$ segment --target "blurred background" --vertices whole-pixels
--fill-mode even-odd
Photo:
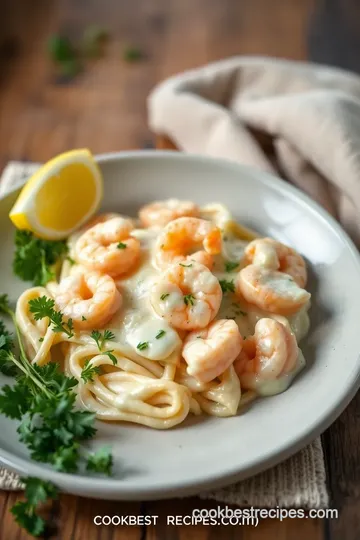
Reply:
[[[259,54],[293,59],[318,61],[357,70],[360,40],[360,1],[352,0],[2,0],[0,24],[0,171],[10,159],[45,161],[55,154],[74,147],[88,147],[95,153],[155,146],[154,138],[147,128],[146,115],[146,97],[156,83],[178,72],[233,55]]]

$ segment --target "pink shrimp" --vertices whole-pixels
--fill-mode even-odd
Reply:
[[[155,250],[155,260],[158,267],[162,269],[167,267],[172,264],[188,261],[196,261],[206,266],[211,269],[213,265],[213,255],[221,252],[221,233],[220,229],[208,221],[196,218],[182,217],[170,222],[158,237]],[[203,249],[199,251],[195,250],[202,245]]]
[[[205,266],[198,263],[193,262],[185,265],[181,263],[172,265],[160,276],[158,281],[152,289],[150,296],[151,305],[158,314],[168,321],[170,325],[177,329],[190,330],[206,327],[214,318],[219,310],[222,298],[222,291],[218,280]]]
[[[258,264],[271,269],[280,271],[293,277],[295,281],[301,288],[305,287],[307,280],[307,273],[306,264],[302,256],[294,249],[271,238],[256,239],[249,243],[245,250],[246,264]]]
[[[294,370],[297,361],[298,353],[298,348],[296,339],[292,331],[287,327],[275,319],[263,318],[258,321],[255,327],[254,335],[249,337],[243,342],[243,346],[239,356],[234,363],[235,370],[240,380],[241,388],[256,390],[259,383],[269,380],[274,380]]]
[[[264,310],[282,315],[288,315],[293,314],[300,310],[309,300],[311,296],[307,291],[299,287],[297,283],[287,274],[273,270],[254,264],[247,266],[240,271],[236,279],[236,293],[240,298],[242,297],[248,302],[255,305]]]
[[[139,218],[144,227],[163,227],[175,219],[182,217],[197,217],[199,214],[199,209],[196,204],[190,201],[183,201],[175,199],[170,199],[162,201],[156,201],[142,207],[139,212]]]
[[[117,217],[104,222],[99,223],[85,232],[77,241],[75,247],[75,257],[78,262],[91,270],[95,270],[116,277],[129,271],[135,266],[139,259],[140,255],[140,241],[130,235],[134,227],[132,221],[121,217]]]
[[[76,329],[83,330],[102,327],[107,323],[121,306],[122,302],[122,298],[113,279],[107,275],[103,275],[97,272],[89,272],[85,273],[79,273],[69,276],[62,281],[55,296],[55,302],[57,306],[66,318],[71,318]]]
[[[185,338],[182,354],[188,365],[187,370],[188,374],[203,382],[208,382],[214,379],[224,372],[233,362],[238,356],[241,350],[243,341],[237,325],[235,321],[223,319],[214,321],[207,327],[202,330],[193,331]]]

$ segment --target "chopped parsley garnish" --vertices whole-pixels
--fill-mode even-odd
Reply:
[[[19,349],[19,354],[14,353],[12,337],[0,320],[0,369],[4,374],[16,376],[12,385],[6,384],[0,389],[0,413],[7,417],[20,421],[17,431],[21,442],[25,444],[33,460],[49,464],[59,471],[69,473],[77,471],[81,462],[85,457],[87,470],[109,474],[111,468],[112,460],[108,450],[103,449],[89,456],[82,443],[94,437],[96,430],[94,426],[95,414],[89,411],[81,411],[75,406],[76,396],[74,389],[79,382],[73,377],[68,377],[60,370],[60,366],[54,361],[42,366],[32,364],[26,353],[20,330],[13,310],[10,306],[6,295],[0,295],[0,313],[10,317],[14,323]],[[43,534],[46,524],[44,520],[38,513],[39,505],[57,496],[58,489],[52,483],[29,477],[23,480],[25,487],[24,499],[16,503],[11,510],[17,523],[35,537]],[[37,321],[48,316],[56,331],[63,331],[71,333],[71,324],[63,322],[61,313],[55,311],[53,302],[44,296],[28,302]],[[88,378],[91,368],[94,375],[94,368],[87,363]]]
[[[82,316],[82,321],[86,321],[88,319],[84,316]]]
[[[25,281],[30,281],[36,286],[43,286],[55,278],[54,266],[67,252],[68,248],[65,241],[50,241],[37,238],[31,232],[22,230],[17,230],[15,234],[15,250],[13,262],[13,271],[19,278]]]
[[[40,337],[38,341],[41,342],[45,341],[44,340],[44,337]]]
[[[120,241],[117,245],[117,248],[120,249],[126,249],[127,247],[127,245],[125,243],[121,242]]]
[[[188,265],[181,263],[179,263],[180,266],[188,268],[193,266],[191,265],[193,264],[188,264]]]
[[[159,339],[165,335],[167,333],[163,330],[160,330],[156,336],[156,339]]]
[[[35,320],[40,320],[46,317],[50,318],[49,319],[49,325],[52,324],[52,328],[53,332],[58,333],[64,332],[68,338],[74,337],[73,328],[73,322],[70,317],[66,323],[63,319],[63,315],[60,311],[56,311],[54,308],[55,304],[54,300],[44,296],[29,300],[29,307],[30,311],[33,315]]]
[[[103,334],[99,331],[97,330],[93,330],[90,335],[91,337],[96,343],[98,347],[99,351],[102,351],[105,343],[107,341],[113,340],[115,339],[115,335],[110,331],[109,330],[105,330]]]
[[[221,287],[223,293],[230,292],[235,292],[235,287],[234,280],[228,280],[222,279],[224,280],[219,280],[219,283]]]
[[[225,262],[225,271],[227,272],[231,272],[236,269],[239,265],[239,263],[238,262],[234,262],[229,261]]]
[[[141,351],[147,349],[149,346],[149,342],[139,342],[138,346],[137,344],[137,349]]]
[[[165,300],[170,294],[169,293],[165,293],[161,295],[160,298],[161,300]]]
[[[114,352],[113,350],[109,350],[102,353],[103,354],[108,356],[112,362],[114,366],[118,364],[117,359],[113,353]]]
[[[195,297],[191,294],[187,294],[189,295],[184,295],[184,301],[185,305],[189,306],[189,305],[193,306],[195,302]]]
[[[81,373],[81,377],[85,383],[89,382],[93,382],[95,373],[96,374],[100,374],[101,372],[100,367],[98,366],[93,366],[90,361],[91,360],[87,359],[84,364],[84,366]]]

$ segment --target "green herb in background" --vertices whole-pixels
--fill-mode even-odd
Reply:
[[[103,53],[103,47],[104,43],[108,40],[109,36],[108,30],[104,27],[95,24],[87,27],[84,32],[82,38],[82,50],[85,56],[92,58],[96,58],[100,57]]]
[[[80,61],[76,58],[70,60],[64,61],[59,64],[59,75],[65,78],[70,80],[77,76],[82,70],[82,66]]]
[[[64,36],[58,34],[54,34],[49,38],[47,46],[50,57],[55,63],[61,63],[75,60],[76,56],[75,50],[72,44],[68,38]]]
[[[143,53],[140,48],[139,48],[135,46],[129,46],[124,49],[123,54],[123,60],[129,63],[134,63],[139,61],[143,59],[144,57]]]

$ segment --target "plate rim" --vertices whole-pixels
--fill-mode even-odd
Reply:
[[[180,479],[164,484],[163,480],[157,486],[151,485],[135,488],[126,484],[126,480],[119,478],[86,476],[79,474],[57,472],[46,465],[31,461],[26,458],[15,456],[0,446],[0,464],[21,474],[29,475],[52,481],[65,491],[82,494],[89,497],[117,498],[119,500],[143,500],[153,498],[165,498],[169,496],[193,495],[203,490],[222,487],[250,477],[276,465],[285,460],[307,445],[329,427],[345,409],[353,398],[360,386],[360,353],[348,383],[337,398],[322,416],[314,421],[292,438],[291,442],[286,441],[267,455],[247,463],[245,469],[238,466],[224,467],[222,473],[208,474],[201,480],[191,480],[185,481]],[[161,159],[165,157],[197,162],[211,162],[243,172],[257,173],[259,182],[269,184],[279,188],[293,199],[299,199],[324,221],[328,224],[349,250],[360,274],[360,255],[353,241],[337,221],[321,206],[298,188],[272,173],[241,164],[233,160],[198,154],[191,154],[168,150],[128,150],[130,151],[111,152],[95,155],[96,162],[100,164],[130,159]],[[5,199],[22,188],[20,186],[1,196],[0,201]]]

